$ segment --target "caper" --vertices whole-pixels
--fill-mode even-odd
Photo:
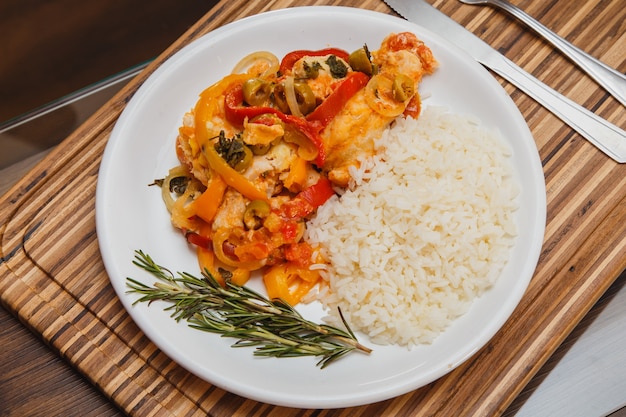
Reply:
[[[252,164],[253,158],[253,153],[247,145],[242,145],[242,149],[243,153],[239,161],[234,164],[233,169],[239,172],[243,172]]]
[[[374,71],[373,65],[371,61],[369,52],[365,46],[352,52],[349,56],[349,64],[351,68],[355,71],[359,71],[364,73],[368,75],[372,75]]]
[[[316,105],[316,98],[312,90],[308,84],[304,82],[294,82],[294,88],[299,109],[302,114],[305,115],[309,113],[315,109]]]
[[[255,78],[251,78],[253,79],[246,80],[242,86],[244,101],[250,105],[255,106],[259,106],[266,102],[269,97],[271,92],[271,88],[270,84],[265,81],[261,79]]]
[[[393,81],[392,86],[392,93],[394,100],[399,102],[403,102],[411,98],[414,94],[414,83],[411,78],[404,74],[401,73],[396,75]]]
[[[250,230],[256,230],[262,227],[263,221],[270,213],[270,208],[269,204],[265,201],[261,200],[253,200],[247,204],[246,208],[244,212],[243,219],[244,225]]]

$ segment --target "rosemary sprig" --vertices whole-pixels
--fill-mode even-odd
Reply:
[[[258,356],[281,357],[316,356],[322,359],[317,363],[322,369],[332,362],[355,350],[370,353],[372,350],[360,344],[339,312],[346,329],[345,331],[329,325],[319,324],[306,320],[292,307],[281,300],[270,300],[250,288],[227,282],[223,288],[207,270],[203,271],[201,279],[183,271],[176,276],[166,268],[155,263],[150,256],[141,251],[136,251],[134,264],[149,272],[160,280],[151,287],[131,278],[127,278],[128,292],[142,295],[135,303],[162,300],[172,303],[164,310],[172,312],[172,317],[178,321],[185,320],[194,328],[238,339],[232,347],[256,347],[254,354]]]

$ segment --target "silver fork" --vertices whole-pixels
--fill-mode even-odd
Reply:
[[[619,101],[622,105],[626,106],[626,76],[578,48],[559,36],[522,10],[505,0],[460,0],[462,3],[474,5],[483,5],[485,4],[498,7],[514,16],[541,35],[593,78],[596,82],[602,86]]]

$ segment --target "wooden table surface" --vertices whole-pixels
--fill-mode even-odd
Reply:
[[[626,266],[626,166],[616,164],[531,99],[506,82],[499,80],[521,110],[536,140],[546,179],[548,213],[546,233],[539,263],[530,286],[510,320],[482,350],[447,376],[411,393],[379,403],[343,410],[298,410],[263,404],[233,395],[196,378],[165,356],[138,330],[115,295],[101,262],[95,230],[94,201],[100,159],[112,128],[129,97],[159,64],[192,40],[233,20],[266,10],[305,5],[345,5],[394,14],[383,2],[376,0],[247,2],[243,0],[223,0],[98,112],[37,165],[0,199],[1,236],[0,291],[2,304],[92,384],[115,406],[129,415],[268,415],[290,416],[391,415],[501,415]],[[626,125],[625,109],[553,49],[511,19],[492,9],[466,6],[450,0],[431,3],[470,29],[518,64],[554,88],[622,128]],[[524,0],[515,3],[583,49],[623,72],[626,68],[626,10],[618,1]],[[18,372],[29,372],[25,363]]]

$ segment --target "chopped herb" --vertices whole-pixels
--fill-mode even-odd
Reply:
[[[169,191],[176,194],[180,195],[184,194],[188,185],[191,180],[188,176],[180,176],[172,178],[169,183]],[[163,187],[165,179],[155,179],[153,183],[148,185],[151,186],[155,185],[159,187]]]
[[[305,72],[306,78],[310,79],[314,79],[318,77],[319,73],[319,70],[322,69],[322,65],[317,61],[313,61],[310,65],[306,60],[303,64],[303,68]]]
[[[237,166],[242,163],[246,157],[246,148],[241,138],[241,134],[237,134],[232,138],[227,138],[223,129],[218,136],[218,142],[214,145],[217,152],[231,167],[236,169]]]
[[[335,55],[331,55],[327,58],[326,63],[330,69],[331,74],[333,78],[342,78],[346,76],[348,71],[347,65]]]
[[[155,186],[162,187],[164,183],[165,180],[162,178],[160,179],[156,179],[150,184],[147,186]]]

